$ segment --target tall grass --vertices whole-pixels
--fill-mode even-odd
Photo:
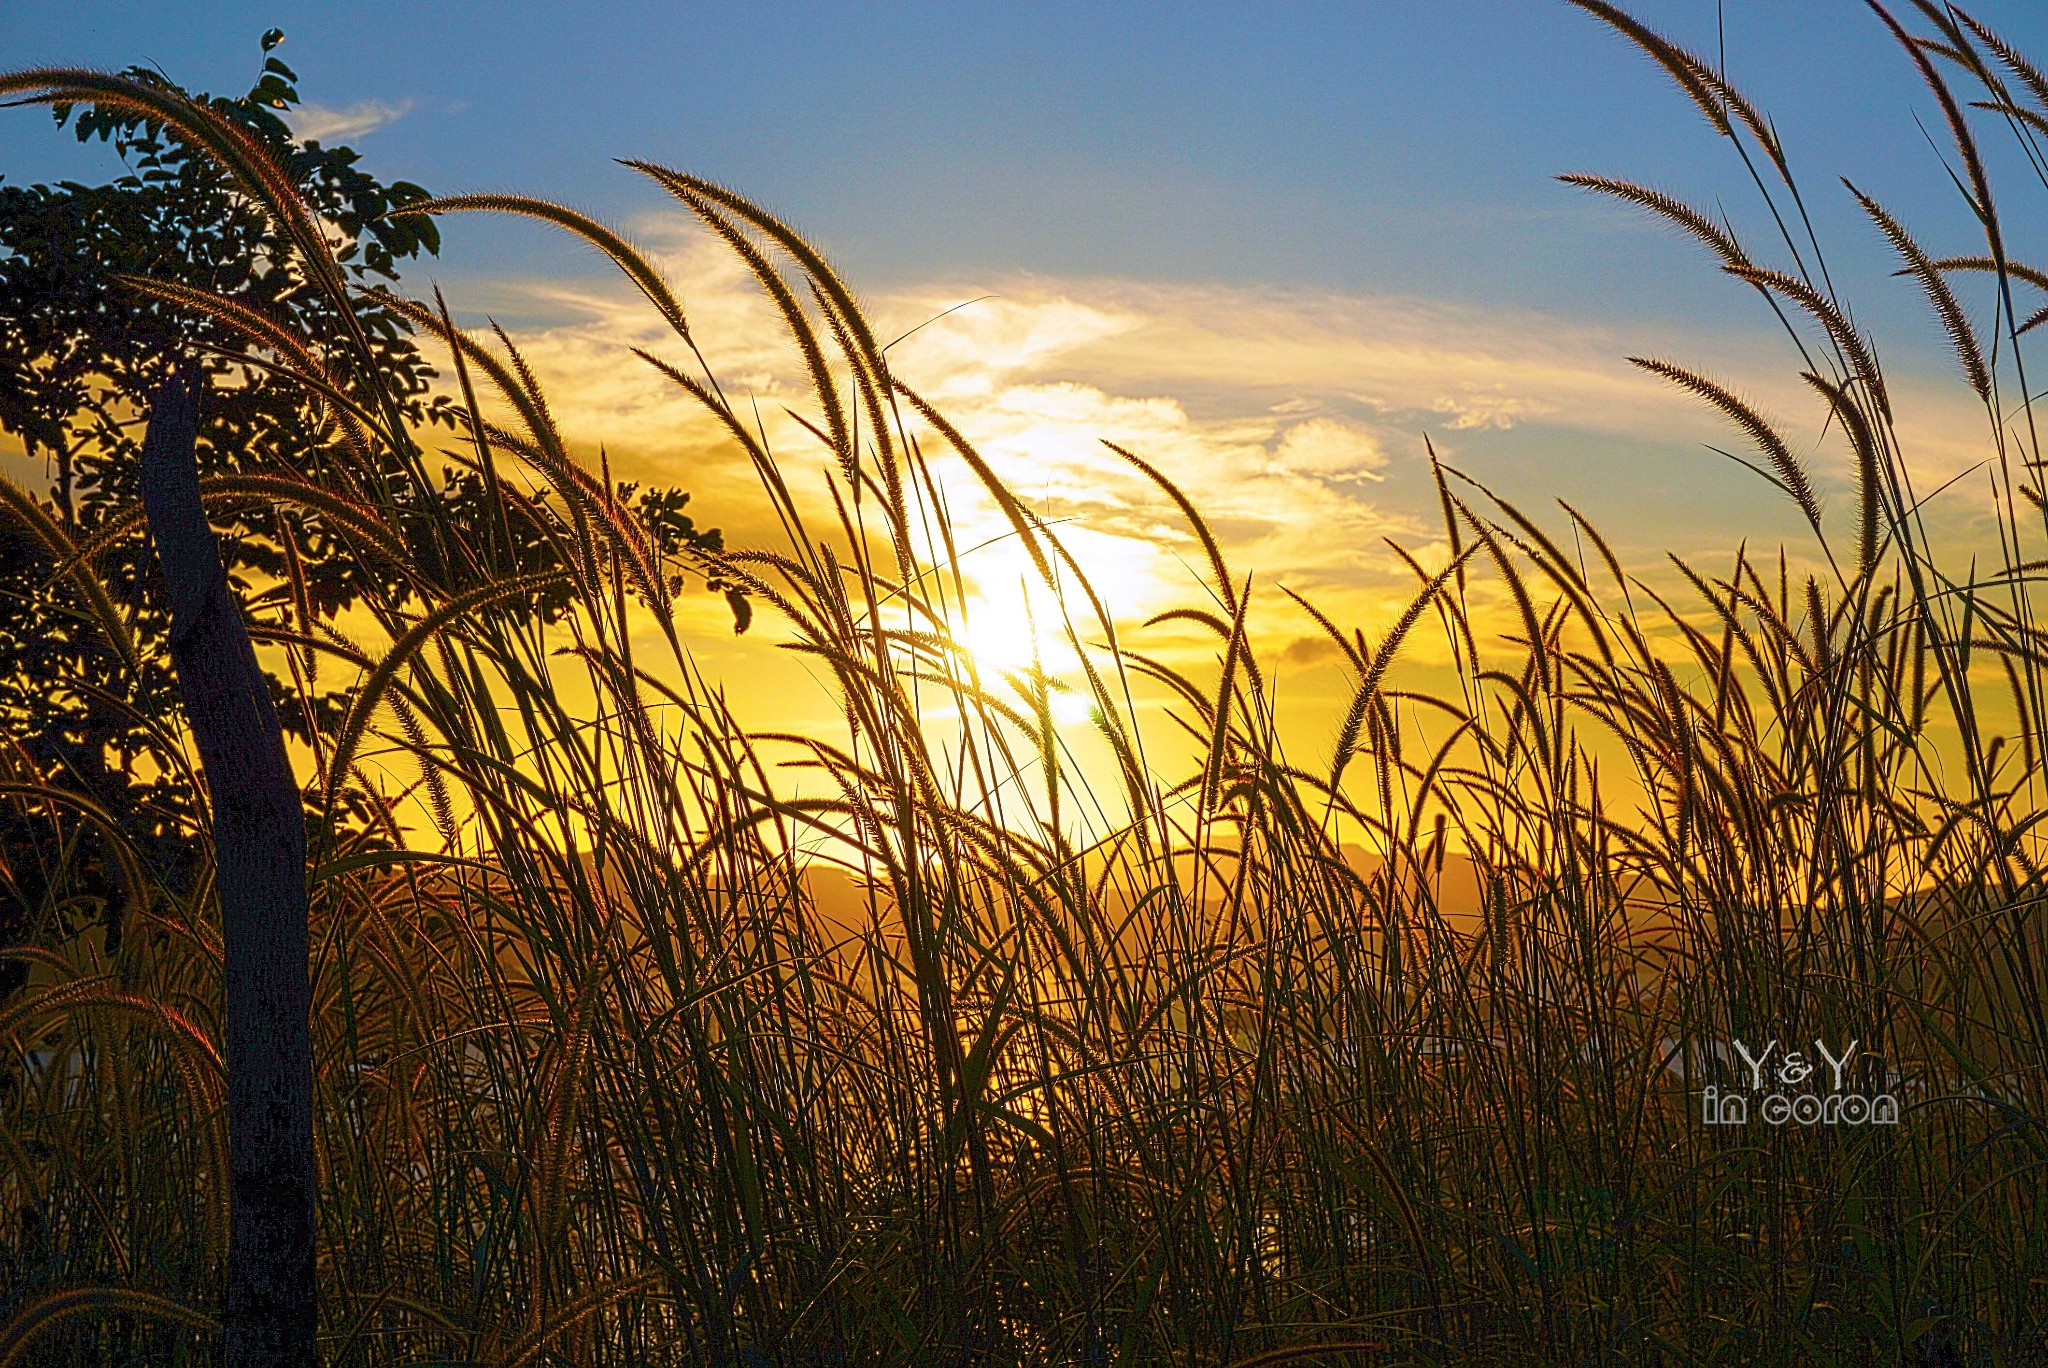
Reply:
[[[1721,266],[1758,291],[1800,344],[1798,367],[1851,449],[1859,497],[1847,528],[1823,517],[1793,448],[1722,383],[1666,361],[1661,372],[1743,428],[1822,540],[1792,552],[1678,566],[1671,592],[1630,576],[1584,518],[1527,513],[1445,467],[1436,470],[1452,561],[1417,566],[1414,605],[1393,624],[1338,623],[1309,605],[1255,595],[1169,474],[1125,453],[1183,512],[1207,560],[1179,619],[1216,638],[1214,668],[1188,671],[1150,653],[955,428],[894,372],[847,285],[778,218],[716,184],[643,164],[755,273],[815,385],[803,450],[777,449],[717,381],[660,271],[573,211],[513,196],[441,201],[550,219],[608,252],[673,327],[675,342],[647,357],[721,426],[758,475],[784,536],[691,566],[661,564],[608,474],[587,469],[550,418],[544,394],[510,342],[458,329],[444,308],[398,303],[438,340],[465,401],[468,473],[499,491],[492,519],[548,488],[574,515],[556,569],[514,574],[502,525],[401,525],[367,477],[351,489],[266,484],[329,534],[385,558],[425,541],[363,643],[293,614],[258,626],[297,665],[359,671],[364,682],[309,774],[325,1343],[329,1362],[578,1363],[2038,1362],[2048,1353],[2040,829],[2047,642],[2033,588],[2048,532],[2014,293],[2038,280],[2011,253],[1957,85],[1980,96],[2041,167],[2048,79],[1956,10],[1920,7],[1909,60],[1947,115],[1986,245],[1937,259],[1872,200],[1868,214],[1946,326],[1986,412],[1998,546],[1965,573],[1933,549],[1871,344],[1835,296],[1771,125],[1706,65],[1596,0],[1577,1],[1655,57],[1754,170],[1772,251],[1753,256],[1729,226],[1629,182],[1581,177],[1705,238]],[[6,952],[33,962],[30,988],[0,1006],[12,1085],[0,1096],[0,1363],[200,1362],[219,1282],[225,1230],[216,914],[206,878],[188,896],[136,872],[123,913],[135,934]],[[1092,733],[1113,759],[1093,778],[1055,718],[1046,669],[996,677],[958,643],[966,597],[943,481],[964,470],[1004,513],[1084,666]],[[743,585],[828,684],[845,725],[832,734],[778,735],[693,664],[672,582],[704,573]],[[1854,1085],[1904,1103],[1900,1125],[1705,1127],[1702,1089],[1740,1085],[1727,1045],[1851,1041],[1872,1061]],[[1261,622],[1306,608],[1354,676],[1328,764],[1290,763]],[[277,345],[274,359],[330,406],[331,438],[367,471],[386,458],[424,467],[362,368]],[[4,798],[48,832],[54,899],[87,840],[122,845],[81,796],[54,791],[17,755]],[[156,110],[296,223],[290,191],[201,107]],[[47,100],[165,100],[77,72],[0,80],[9,95]],[[1438,632],[1455,662],[1453,685],[1428,696],[1404,685],[1403,647]],[[400,764],[439,830],[409,838],[374,776]],[[1950,289],[1975,276],[1997,285],[1996,327],[1978,336]],[[565,580],[573,611],[549,630],[524,605]],[[790,486],[826,459],[826,503]]]

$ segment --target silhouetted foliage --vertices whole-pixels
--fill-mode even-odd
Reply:
[[[179,356],[197,357],[208,378],[198,447],[201,474],[292,471],[326,487],[348,486],[334,467],[337,432],[302,384],[269,371],[252,342],[208,315],[137,292],[122,277],[143,277],[208,290],[260,311],[315,347],[356,391],[395,397],[411,428],[455,427],[459,409],[428,389],[434,375],[402,317],[362,292],[355,312],[380,378],[353,374],[343,317],[308,280],[287,239],[214,161],[156,122],[113,109],[58,107],[55,119],[82,140],[111,143],[128,173],[106,184],[0,185],[0,422],[47,471],[49,515],[79,544],[134,508],[146,404]],[[52,572],[50,552],[0,514],[0,729],[17,741],[28,769],[92,798],[141,843],[158,876],[178,885],[186,853],[174,835],[192,798],[150,719],[170,716],[173,704],[161,586],[145,541],[132,535],[111,544],[96,568],[144,651],[130,672]],[[197,97],[270,147],[338,244],[337,259],[357,287],[396,282],[400,264],[439,250],[439,232],[429,216],[387,214],[428,194],[408,181],[383,182],[360,168],[355,150],[295,139],[283,116],[299,100],[293,70],[272,53],[283,33],[268,32],[259,81],[242,97]],[[304,608],[329,623],[370,586],[404,597],[398,570],[357,556],[312,519],[261,502],[214,513],[236,593],[260,615]],[[38,870],[68,864],[37,844],[37,821],[1,815],[0,946],[38,925],[59,936],[100,912],[114,930],[118,881],[101,860],[68,861],[72,886],[54,890]],[[482,520],[490,498],[481,480],[453,471],[425,490],[402,463],[387,459],[378,499],[402,509],[438,499],[459,517]],[[315,680],[272,681],[286,730],[302,740],[339,722],[352,679],[334,671]],[[645,490],[634,505],[664,554],[721,548],[719,532],[695,527],[682,491]],[[510,563],[527,569],[552,563],[558,511],[538,496],[508,522]],[[427,577],[445,584],[463,568],[441,565],[438,545],[425,536],[409,546]],[[175,91],[158,73],[135,66],[126,77]],[[294,604],[287,558],[297,559],[305,600]],[[560,591],[538,605],[544,617],[563,611],[568,597]],[[14,985],[0,961],[0,997]]]

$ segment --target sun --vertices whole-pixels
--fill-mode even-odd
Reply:
[[[1066,644],[1040,620],[1023,593],[971,594],[951,629],[956,642],[965,649],[983,674],[1027,672],[1035,666],[1055,671],[1057,659],[1067,651]]]
[[[984,687],[999,693],[1008,692],[1007,682],[1027,680],[1034,668],[1043,670],[1051,683],[1050,703],[1055,722],[1064,725],[1087,721],[1090,705],[1084,689],[1077,689],[1070,677],[1079,675],[1075,650],[1056,611],[1041,611],[1037,600],[1019,584],[1003,589],[982,589],[971,593],[952,625],[952,638],[971,658]]]

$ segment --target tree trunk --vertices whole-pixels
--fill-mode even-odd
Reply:
[[[230,1169],[230,1226],[223,1345],[226,1368],[311,1368],[316,1363],[315,1200],[305,837],[301,801],[269,694],[200,502],[195,448],[198,404],[197,379],[177,376],[154,399],[141,460],[141,491],[171,604],[170,647],[177,683],[209,789],[217,890],[223,922]]]

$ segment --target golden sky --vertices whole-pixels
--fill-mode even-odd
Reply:
[[[863,294],[897,374],[947,414],[1020,498],[1055,529],[1116,617],[1124,642],[1213,678],[1216,640],[1187,624],[1141,625],[1171,607],[1212,607],[1201,548],[1162,493],[1102,444],[1126,446],[1174,480],[1209,520],[1238,578],[1253,577],[1250,629],[1281,701],[1282,736],[1295,763],[1322,768],[1353,683],[1316,625],[1280,591],[1302,593],[1340,625],[1376,643],[1416,592],[1415,577],[1385,543],[1391,538],[1433,569],[1448,555],[1423,443],[1564,532],[1558,497],[1591,514],[1636,574],[1669,584],[1668,549],[1724,572],[1738,545],[1810,559],[1812,538],[1786,499],[1706,445],[1749,453],[1740,437],[1696,401],[1626,363],[1628,353],[1664,354],[1729,381],[1781,422],[1837,511],[1829,527],[1844,537],[1855,506],[1843,450],[1792,371],[1789,345],[1765,333],[1600,324],[1530,309],[1495,309],[1406,295],[1014,273],[986,280],[953,276]],[[449,303],[471,323],[495,312],[520,321],[507,331],[540,378],[570,444],[594,470],[602,447],[617,477],[686,488],[699,523],[723,528],[729,546],[777,546],[780,536],[752,469],[688,398],[630,352],[635,345],[686,363],[665,323],[625,284],[507,274],[463,280]],[[796,351],[740,261],[677,215],[643,215],[628,226],[682,294],[696,337],[729,397],[756,408],[791,485],[824,517],[826,454],[783,411],[813,412]],[[1033,626],[1049,669],[1078,685],[1048,596],[1032,593],[1030,565],[990,498],[959,460],[935,463],[973,595],[966,642],[986,669],[1029,665]],[[813,665],[779,647],[790,635],[767,606],[741,639],[717,597],[694,592],[680,604],[692,654],[755,730],[837,729],[838,707]],[[1942,372],[1906,368],[1893,379],[1906,449],[1923,493],[1961,474],[1936,511],[1963,536],[1987,501],[1969,468],[1984,457],[1984,413]],[[1428,629],[1411,637],[1403,662],[1425,672],[1449,659],[1444,641]],[[1078,694],[1055,710],[1083,757],[1096,746]],[[1477,574],[1472,595],[1506,631],[1505,598]],[[1150,691],[1147,726],[1173,741]],[[446,220],[451,239],[477,219]],[[36,481],[15,457],[7,473]]]
[[[1115,441],[1156,465],[1206,514],[1238,576],[1254,575],[1255,631],[1308,695],[1337,697],[1344,687],[1315,626],[1278,591],[1284,585],[1376,640],[1414,593],[1414,578],[1384,543],[1390,537],[1432,566],[1447,554],[1422,442],[1560,529],[1559,497],[1590,513],[1636,573],[1662,580],[1665,549],[1725,564],[1740,542],[1810,556],[1810,537],[1784,497],[1704,444],[1746,452],[1739,437],[1696,401],[1626,363],[1629,352],[1667,354],[1727,379],[1782,422],[1844,520],[1854,507],[1843,450],[1766,336],[1631,332],[1526,310],[1492,311],[1401,296],[1015,275],[998,280],[940,280],[863,297],[874,322],[898,375],[937,404],[1061,537],[1124,623],[1201,600],[1202,552],[1164,496],[1102,444]],[[631,290],[507,277],[450,302],[473,318],[488,310],[551,320],[511,330],[540,377],[566,434],[593,463],[601,443],[617,475],[690,489],[699,521],[723,527],[730,545],[770,544],[776,535],[752,472],[677,390],[629,353],[637,345],[674,358],[678,344]],[[674,218],[649,217],[631,227],[681,292],[699,342],[728,394],[754,400],[793,486],[822,491],[823,451],[781,415],[786,406],[810,412],[797,355],[739,261]],[[1018,584],[1028,566],[990,500],[958,461],[938,464],[968,574],[994,625],[973,644],[1005,665],[1026,657]],[[1924,491],[1982,460],[1984,413],[1943,375],[1895,381],[1908,453]],[[773,622],[738,643],[720,631],[722,610],[706,597],[694,612],[707,660],[750,677],[773,666]],[[831,705],[791,682],[770,692],[795,715]],[[1968,477],[1943,498],[1960,518],[1985,501]],[[1211,644],[1174,627],[1143,639],[1208,652]]]

